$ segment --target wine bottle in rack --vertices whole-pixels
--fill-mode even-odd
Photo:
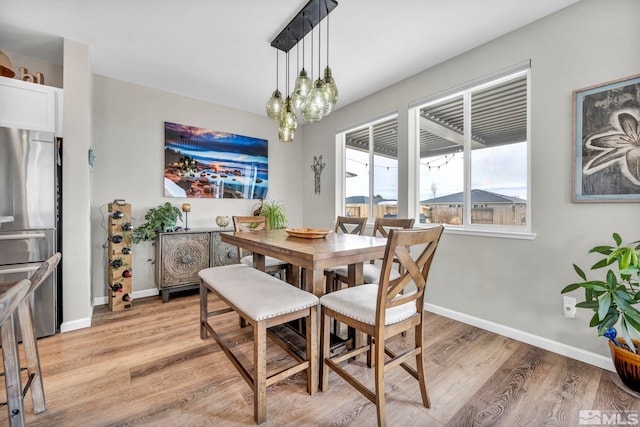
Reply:
[[[133,228],[131,223],[129,222],[127,222],[122,224],[122,230],[125,231],[131,231]]]
[[[127,270],[123,271],[122,275],[124,278],[128,278],[132,277],[132,272],[130,270]]]
[[[110,238],[112,242],[118,244],[116,243],[120,243],[124,240],[123,239],[122,235],[117,234],[112,236]]]
[[[123,260],[119,258],[115,259],[111,262],[111,264],[112,268],[116,269],[122,267],[124,264]]]
[[[115,283],[117,284],[110,285],[110,289],[114,292],[122,292],[122,289],[123,287],[121,283]]]
[[[132,253],[132,249],[129,247],[123,247],[121,251],[121,253],[125,255],[130,254]]]
[[[127,293],[128,294],[124,294],[122,298],[123,301],[128,302],[132,301],[132,299],[131,295]]]
[[[120,219],[123,218],[124,215],[123,212],[116,210],[111,214],[112,218],[116,219]]]

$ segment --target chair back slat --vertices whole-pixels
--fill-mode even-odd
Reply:
[[[373,231],[373,236],[388,238],[390,230],[395,229],[412,229],[415,219],[397,218],[376,218]]]
[[[385,325],[384,316],[387,309],[414,301],[418,302],[415,309],[422,310],[422,302],[431,265],[443,230],[443,226],[426,229],[396,229],[390,230],[382,266],[382,270],[379,285],[377,308],[378,324]],[[390,274],[394,263],[400,263],[400,277],[390,281]],[[408,284],[414,284],[416,289],[412,291],[407,290]],[[411,255],[412,248],[417,256]]]
[[[17,282],[0,295],[0,326],[13,314],[17,307],[27,295],[31,285],[31,281],[27,279]]]
[[[246,232],[264,230],[269,230],[269,222],[267,216],[233,216],[234,231],[239,232]],[[252,253],[243,249],[239,247],[237,249],[238,257],[238,261],[244,257]]]
[[[265,216],[233,216],[234,230],[237,231],[248,231],[269,230],[269,225],[268,218]]]
[[[30,293],[35,292],[39,287],[51,274],[55,269],[59,262],[61,258],[61,253],[56,253],[45,261],[39,267],[30,278],[31,284]]]
[[[367,217],[352,217],[338,216],[336,221],[335,228],[335,233],[341,232],[345,234],[363,235],[366,227]]]

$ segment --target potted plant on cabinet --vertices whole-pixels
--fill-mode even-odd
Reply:
[[[585,299],[575,306],[594,310],[589,326],[597,327],[598,335],[609,338],[609,345],[615,368],[623,383],[633,390],[640,393],[640,341],[632,338],[640,335],[640,312],[637,307],[640,302],[639,271],[640,245],[638,241],[624,245],[620,234],[614,233],[615,246],[596,246],[588,252],[603,255],[591,268],[592,270],[608,268],[605,277],[601,279],[589,280],[581,268],[574,264],[574,269],[583,281],[567,285],[560,293],[566,293],[582,287],[585,291]],[[614,327],[619,324],[622,337],[617,339]]]
[[[139,243],[140,241],[151,240],[155,239],[158,233],[170,231],[175,231],[175,227],[178,219],[182,220],[182,213],[180,209],[167,202],[165,204],[148,210],[145,216],[147,222],[138,227],[134,228],[132,232],[132,239],[134,243]]]
[[[259,207],[254,211],[254,215],[266,216],[269,221],[269,228],[274,230],[277,229],[283,229],[287,227],[288,221],[286,214],[286,210],[283,204],[277,201],[267,201],[261,200]]]

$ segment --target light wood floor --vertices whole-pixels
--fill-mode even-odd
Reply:
[[[132,308],[121,312],[110,312],[105,306],[95,308],[93,327],[38,340],[48,408],[44,414],[33,416],[29,394],[25,400],[28,426],[227,426],[254,425],[251,390],[212,339],[200,340],[198,324],[199,306],[197,294],[174,295],[166,305],[157,297],[135,300]],[[392,370],[386,380],[388,424],[395,426],[578,426],[579,409],[640,411],[640,401],[615,385],[609,372],[473,327],[429,313],[425,332],[428,349],[426,356],[427,377],[432,406],[429,410],[421,406],[417,382],[400,368]],[[305,391],[305,373],[268,388],[266,426],[371,426],[376,424],[375,407],[334,373],[330,377],[329,391],[309,396]],[[220,326],[249,367],[251,359],[251,329],[238,330],[236,315],[229,315]],[[285,353],[273,343],[268,350],[270,367],[289,363]],[[361,362],[353,362],[349,367],[372,385],[371,371]],[[0,425],[7,425],[6,406],[0,408]],[[398,337],[394,344],[401,347],[407,338]]]

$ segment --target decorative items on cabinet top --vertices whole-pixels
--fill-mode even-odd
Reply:
[[[0,51],[0,76],[11,78],[15,77],[15,70],[14,72],[13,66],[10,60],[7,55]]]

